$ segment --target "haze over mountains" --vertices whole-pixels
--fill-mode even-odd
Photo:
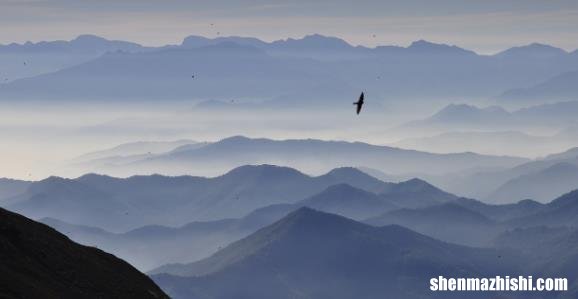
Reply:
[[[168,263],[197,260],[208,256],[220,248],[265,226],[302,207],[308,207],[376,225],[397,224],[448,242],[486,247],[498,234],[511,226],[507,221],[525,226],[532,223],[523,217],[539,217],[540,213],[552,213],[557,209],[555,204],[543,205],[533,201],[527,201],[506,205],[490,205],[471,199],[464,199],[441,190],[417,178],[399,183],[382,182],[354,168],[339,168],[319,177],[311,177],[289,168],[264,165],[239,167],[217,178],[144,176],[123,179],[94,175],[87,175],[74,180],[54,178],[32,183],[21,195],[10,198],[10,208],[51,225],[80,243],[97,246],[124,258],[143,271]],[[503,201],[515,201],[513,197]],[[442,231],[438,227],[448,227]]]
[[[571,53],[545,45],[536,44],[510,49],[492,56],[485,56],[454,46],[417,41],[407,47],[391,46],[379,46],[375,48],[355,47],[338,38],[319,35],[311,35],[300,39],[281,40],[269,43],[252,38],[226,37],[212,39],[195,36],[188,37],[179,45],[148,49],[129,42],[108,41],[92,36],[83,36],[70,42],[53,42],[2,46],[2,52],[23,54],[30,53],[68,54],[72,52],[95,55],[108,53],[89,62],[76,59],[53,73],[5,85],[0,93],[3,97],[35,99],[94,99],[127,98],[178,100],[205,97],[225,99],[231,97],[270,100],[284,96],[295,102],[304,95],[316,101],[330,101],[330,90],[336,88],[348,92],[364,89],[380,98],[492,97],[504,93],[503,97],[508,98],[508,90],[536,85],[551,79],[573,83],[572,79],[552,79],[557,76],[578,69],[578,57],[575,51]],[[545,88],[534,97],[565,100],[575,95],[569,86],[564,91]],[[564,92],[565,97],[556,97],[555,92]],[[171,89],[170,97],[166,97],[166,89]],[[191,82],[191,75],[195,75],[196,81]]]
[[[490,249],[476,249],[443,243],[398,226],[373,227],[337,216],[302,208],[273,224],[244,239],[234,243],[207,259],[187,265],[170,265],[153,271],[155,281],[170,291],[175,298],[195,297],[204,294],[212,298],[226,297],[257,298],[304,298],[308,297],[323,298],[351,298],[357,296],[368,298],[379,298],[385,295],[406,298],[436,298],[443,296],[411,286],[428,284],[429,279],[437,275],[457,275],[464,277],[479,275],[491,276],[499,272],[522,273],[519,261],[511,255]],[[504,254],[502,262],[496,264],[496,259]],[[445,293],[443,298],[451,297],[452,293]]]
[[[506,101],[513,102],[524,102],[529,103],[538,102],[542,102],[546,99],[551,102],[573,100],[575,100],[578,93],[578,88],[575,86],[578,79],[578,71],[572,71],[563,73],[538,84],[524,88],[509,90],[503,93],[500,97]]]
[[[121,231],[153,223],[165,225],[182,225],[194,220],[216,220],[231,217],[240,217],[259,207],[280,203],[293,203],[315,194],[332,185],[344,183],[372,192],[386,192],[390,186],[353,168],[336,169],[321,176],[311,177],[291,168],[263,165],[239,167],[222,176],[211,178],[184,176],[180,177],[148,176],[137,176],[124,179],[98,175],[86,175],[76,179],[66,179],[54,177],[31,184],[27,190],[12,200],[11,208],[34,218],[50,217],[76,224],[95,226],[114,231]]]
[[[467,130],[476,131],[515,130],[530,131],[540,128],[547,128],[562,129],[577,125],[574,114],[578,111],[578,101],[567,101],[553,104],[536,105],[516,110],[510,112],[499,106],[493,106],[481,108],[472,105],[462,104],[451,104],[445,107],[426,119],[410,122],[400,127],[406,133],[412,134],[411,129],[420,130],[425,130],[429,132],[438,132],[454,128],[460,128],[462,131]]]
[[[425,284],[434,273],[458,273],[464,277],[490,277],[497,273],[509,273],[513,275],[547,275],[568,277],[571,284],[578,277],[575,269],[562,262],[559,257],[564,256],[564,261],[574,262],[578,243],[575,242],[575,208],[578,201],[577,192],[572,192],[545,205],[525,201],[514,205],[486,205],[472,200],[460,199],[454,202],[415,210],[407,209],[387,213],[369,222],[387,220],[396,223],[400,220],[404,226],[427,231],[427,235],[438,234],[442,239],[451,238],[460,243],[486,240],[481,246],[491,246],[497,249],[462,247],[437,241],[398,226],[371,227],[348,219],[303,208],[299,209],[277,222],[221,250],[209,258],[190,264],[170,264],[151,271],[156,282],[170,291],[171,295],[177,298],[196,297],[200,292],[212,298],[229,297],[233,294],[254,298],[283,297],[349,298],[354,294],[363,293],[366,298],[378,298],[386,294],[409,298],[447,298],[455,293],[431,293],[415,295],[420,289],[410,288],[413,284]],[[572,288],[569,293],[509,293],[507,298],[571,298],[577,292]],[[468,293],[468,297],[488,298],[485,294]],[[396,278],[393,284],[384,283],[385,277]],[[449,267],[444,269],[435,269],[435,264]],[[262,281],[273,288],[263,288]],[[406,215],[395,219],[395,213]],[[304,275],[314,275],[309,278],[302,279]],[[457,298],[463,298],[463,294],[456,294]],[[316,284],[321,280],[328,283]]]
[[[335,165],[290,165],[281,159],[234,157],[235,164],[224,159],[214,171],[201,166],[195,174],[190,168],[191,160],[173,167],[185,153],[157,157],[159,150],[141,150],[139,154],[108,154],[87,164],[84,156],[79,171],[60,171],[61,162],[106,145],[119,144],[127,141],[208,140],[212,142],[237,135],[291,139],[313,139],[359,141],[443,154],[467,152],[498,156],[539,157],[578,146],[575,119],[577,98],[572,93],[573,73],[578,70],[577,53],[535,43],[508,49],[494,55],[481,55],[460,47],[419,40],[407,46],[378,46],[373,48],[351,45],[339,38],[313,34],[302,38],[266,42],[247,37],[228,37],[208,38],[189,35],[181,44],[147,48],[131,42],[112,41],[85,34],[75,40],[5,45],[0,47],[0,56],[14,64],[14,75],[0,85],[0,103],[3,107],[0,138],[8,140],[0,159],[6,166],[5,176],[38,179],[53,175],[75,177],[88,172],[99,172],[120,176],[155,173],[170,174],[216,175],[245,164],[267,163],[291,166],[307,172],[320,173],[339,166],[372,166],[350,163]],[[536,91],[535,96],[506,97],[513,90],[530,89],[550,80],[563,82],[571,88],[562,98],[553,92],[566,90],[559,85],[549,88],[552,93]],[[437,172],[438,166],[428,162],[419,167],[408,164],[408,169],[378,169],[391,174]],[[368,99],[362,115],[353,118],[350,105],[361,91],[365,91]],[[4,156],[19,155],[28,165],[17,164]],[[452,164],[445,172],[465,170]],[[41,166],[34,159],[52,162]],[[32,123],[22,123],[23,118],[34,119]],[[240,129],[231,123],[244,123]],[[46,150],[32,152],[38,146]],[[70,60],[59,62],[59,56]]]
[[[0,77],[3,83],[10,82],[18,79],[35,76],[45,73],[50,73],[94,59],[108,52],[124,51],[127,52],[137,52],[146,50],[146,48],[135,43],[120,41],[113,41],[92,35],[82,35],[70,41],[51,41],[34,43],[30,42],[22,44],[18,44],[14,43],[5,45],[0,45],[0,63],[2,66]]]
[[[578,187],[575,180],[575,168],[578,163],[578,154],[575,148],[567,151],[531,161],[512,168],[478,170],[441,176],[422,176],[433,183],[445,189],[460,195],[476,198],[480,198],[488,202],[503,203],[514,202],[525,199],[535,199],[543,202],[571,191]]]
[[[432,183],[454,194],[499,203],[508,203],[528,199],[534,199],[544,202],[577,188],[572,171],[572,165],[578,165],[578,154],[573,149],[546,157],[533,160],[510,157],[479,155],[471,153],[451,154],[433,154],[371,144],[312,140],[284,140],[258,139],[236,136],[215,142],[194,143],[173,147],[171,142],[161,144],[168,146],[156,154],[151,153],[130,155],[103,155],[99,152],[87,154],[83,157],[75,159],[73,164],[67,166],[72,173],[98,172],[112,175],[129,176],[136,173],[144,174],[161,173],[165,175],[206,174],[218,175],[232,168],[249,163],[286,165],[311,174],[323,174],[336,167],[352,165],[386,181],[405,181],[417,177]],[[472,134],[464,132],[450,138],[457,143],[465,142],[470,138],[475,140],[476,136],[493,135],[489,133]],[[514,133],[504,135],[504,143],[516,142],[508,137]],[[539,173],[545,171],[549,174],[544,179],[539,178]],[[530,176],[538,176],[535,180],[529,181]],[[516,185],[511,185],[516,180],[520,182]],[[98,159],[90,159],[96,154]],[[544,147],[552,146],[547,142]],[[560,165],[571,165],[564,168]]]
[[[264,165],[239,167],[217,178],[144,176],[123,179],[89,174],[74,180],[55,178],[31,183],[23,194],[10,200],[12,209],[37,218],[82,244],[97,246],[126,260],[143,271],[150,271],[155,281],[174,298],[196,298],[200,292],[211,298],[230,297],[237,293],[256,299],[298,293],[297,297],[349,297],[353,293],[364,293],[369,298],[392,294],[405,297],[447,298],[446,294],[407,293],[411,286],[424,279],[426,286],[433,273],[473,276],[491,276],[501,273],[537,275],[563,273],[573,281],[576,273],[558,262],[554,254],[559,251],[570,259],[578,246],[561,244],[560,239],[551,239],[557,251],[540,250],[543,257],[557,262],[547,264],[535,259],[537,252],[529,252],[520,244],[531,235],[538,236],[542,231],[533,228],[541,225],[553,229],[576,226],[577,192],[571,192],[546,204],[528,200],[512,204],[493,205],[447,193],[422,180],[414,179],[399,183],[389,183],[378,180],[354,168],[339,168],[319,177],[310,177],[290,168]],[[524,168],[574,157],[571,151],[529,163]],[[319,279],[302,279],[305,272],[340,286],[338,292],[319,283]],[[387,278],[394,279],[391,285],[382,281]],[[262,287],[263,280],[275,287]],[[322,252],[334,252],[330,256],[318,254]],[[357,273],[345,279],[345,273]],[[549,298],[557,298],[558,294],[548,294]],[[500,243],[504,237],[512,241]]]
[[[538,293],[490,294],[507,298],[575,298],[578,290],[576,217],[578,210],[578,94],[577,90],[578,53],[539,44],[515,47],[494,55],[482,55],[459,47],[420,40],[406,46],[353,47],[342,39],[315,34],[303,38],[265,42],[254,38],[189,36],[180,44],[151,48],[128,42],[82,36],[74,40],[0,46],[0,127],[2,175],[21,179],[0,179],[0,206],[47,224],[82,245],[99,247],[149,274],[173,298],[464,298],[462,293],[431,293],[427,286],[431,276],[478,277],[501,275],[568,276],[572,289],[565,293]],[[53,231],[7,212],[5,219],[21,219],[23,229],[0,223],[0,241],[20,265],[45,254],[44,247],[58,252],[55,243],[101,257],[105,253],[73,244]],[[357,116],[351,103],[364,91],[368,103]],[[131,269],[129,276],[147,289],[155,286]],[[47,233],[33,245],[28,233],[37,229]],[[52,264],[78,270],[54,253]],[[31,272],[4,261],[11,273]],[[127,264],[107,258],[111,269]],[[42,268],[44,277],[61,274]],[[489,298],[472,292],[473,297]]]
[[[567,101],[550,104],[535,105],[520,109],[507,110],[499,106],[480,107],[466,104],[450,104],[427,117],[419,120],[414,120],[390,129],[385,133],[399,136],[400,140],[391,145],[400,147],[443,153],[461,151],[470,151],[487,154],[505,154],[532,157],[539,157],[577,146],[578,138],[577,124],[575,116],[578,111],[578,101]]]
[[[235,136],[202,146],[184,147],[156,155],[123,159],[107,159],[103,161],[89,161],[84,165],[73,165],[80,168],[82,172],[94,171],[108,174],[124,176],[136,173],[144,174],[159,173],[170,175],[195,174],[208,175],[218,175],[234,167],[249,164],[265,164],[286,165],[310,173],[322,173],[341,166],[359,166],[372,167],[390,173],[397,174],[421,172],[432,174],[440,174],[481,167],[510,167],[518,165],[528,160],[516,157],[479,155],[472,153],[434,154],[357,142],[329,141],[311,139],[301,140],[275,140],[263,138],[249,138],[241,136]]]

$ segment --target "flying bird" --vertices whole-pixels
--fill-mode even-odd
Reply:
[[[357,105],[357,107],[356,111],[359,116],[359,114],[360,112],[364,103],[364,93],[362,92],[357,102],[354,102],[353,105]]]

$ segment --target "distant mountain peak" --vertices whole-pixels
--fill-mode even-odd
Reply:
[[[407,48],[407,50],[420,53],[428,54],[462,54],[477,55],[475,52],[458,47],[454,45],[441,44],[430,42],[422,39],[412,42]]]
[[[71,41],[106,41],[108,40],[104,38],[96,35],[88,34],[82,34],[84,35],[80,35]]]
[[[51,176],[38,182],[40,184],[56,184],[72,182],[74,180],[70,179],[56,176]]]
[[[496,54],[496,56],[507,57],[526,57],[524,58],[533,57],[553,57],[568,54],[565,50],[553,46],[540,43],[532,43],[530,44],[511,48]]]
[[[412,178],[412,179],[399,183],[402,184],[416,185],[423,186],[431,186],[429,183],[424,180],[417,178]]]
[[[333,169],[329,171],[326,175],[342,177],[356,177],[360,176],[365,177],[371,177],[371,176],[358,169],[354,167],[339,167]]]
[[[441,45],[442,44],[438,44],[427,41],[423,39],[421,39],[411,43],[409,47],[410,48],[415,47],[413,48],[428,47],[436,47]]]
[[[453,104],[453,103],[446,106],[433,115],[430,119],[436,121],[461,121],[466,120],[468,121],[477,120],[481,118],[485,119],[484,115],[488,117],[501,116],[506,116],[510,114],[507,110],[499,106],[492,106],[481,108],[472,105],[466,104]]]
[[[260,165],[246,165],[238,167],[226,173],[223,177],[241,177],[245,178],[254,177],[261,177],[271,179],[277,179],[291,177],[302,176],[306,175],[302,173],[293,168],[281,166],[266,164],[262,164]]]
[[[427,194],[431,196],[440,195],[445,195],[441,196],[446,200],[449,198],[456,198],[453,194],[448,193],[421,179],[417,178],[413,178],[413,179],[395,184],[389,192],[398,194],[400,193],[404,194],[419,193]]]
[[[220,143],[239,142],[247,142],[252,140],[254,139],[241,135],[236,135],[230,137],[224,138],[218,141]]]
[[[100,179],[101,178],[112,178],[111,176],[95,173],[87,173],[77,178],[76,180],[91,179],[96,178]]]
[[[372,227],[355,221],[339,215],[323,212],[307,207],[300,207],[275,223],[268,227],[269,232],[268,236],[274,239],[278,238],[282,235],[289,236],[297,236],[322,234],[325,235],[338,235],[347,230],[358,230],[375,229]]]
[[[347,42],[342,39],[335,37],[330,36],[326,36],[319,34],[310,34],[312,35],[307,35],[302,38],[301,40],[306,41],[310,41],[329,42],[336,43],[338,44],[350,46]]]
[[[344,40],[336,37],[332,37],[326,36],[319,34],[311,34],[299,39],[289,38],[284,40],[280,40],[274,41],[271,45],[279,47],[282,46],[291,48],[316,49],[341,49],[354,48]]]

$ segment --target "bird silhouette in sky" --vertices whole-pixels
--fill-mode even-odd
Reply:
[[[355,102],[352,104],[357,106],[357,107],[356,111],[359,116],[359,114],[360,112],[364,103],[364,93],[362,92],[357,102]]]

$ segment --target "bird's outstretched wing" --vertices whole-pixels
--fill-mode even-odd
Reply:
[[[357,106],[357,111],[356,109],[357,114],[359,114],[361,110],[364,103],[364,93],[362,92],[358,100],[359,101],[355,103]]]

